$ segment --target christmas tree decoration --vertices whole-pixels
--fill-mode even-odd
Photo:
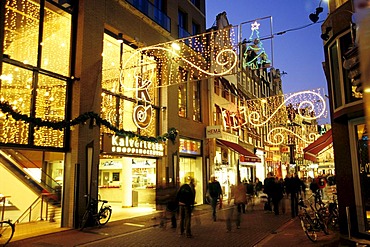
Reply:
[[[270,67],[271,62],[268,58],[267,54],[260,39],[260,35],[259,30],[260,25],[261,24],[256,21],[254,21],[251,25],[251,31],[252,31],[248,40],[246,39],[243,40],[242,44],[243,50],[242,48],[243,56],[243,68],[257,69],[260,68],[266,68]]]

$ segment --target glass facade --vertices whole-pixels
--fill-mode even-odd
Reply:
[[[71,31],[71,15],[56,6],[46,1],[8,0],[5,5],[3,56],[1,68],[1,76],[0,93],[1,101],[9,103],[14,111],[24,114],[20,118],[26,121],[16,121],[12,118],[7,118],[1,113],[0,123],[3,127],[0,133],[0,142],[5,143],[34,145],[45,147],[64,147],[64,130],[53,127],[41,127],[36,125],[41,121],[57,122],[66,120],[66,101],[68,78],[70,67]],[[30,126],[31,120],[35,123]]]
[[[127,131],[140,132],[141,135],[150,136],[157,136],[158,94],[158,78],[157,65],[152,57],[145,56],[140,53],[136,53],[135,49],[125,44],[117,42],[117,39],[105,33],[104,38],[103,58],[102,87],[103,91],[102,96],[101,116],[117,128]],[[138,106],[151,106],[150,110],[147,115],[148,120],[145,127],[139,126],[135,119],[135,114]],[[140,65],[136,64],[128,69],[122,70],[122,61],[135,60],[138,56],[142,59]],[[113,133],[112,131],[103,126],[103,133]],[[141,91],[146,92],[140,95]],[[145,98],[140,97],[145,94]]]
[[[364,124],[355,125],[355,130],[357,146],[357,156],[359,168],[360,176],[360,181],[362,200],[362,204],[364,219],[364,230],[370,234],[370,169],[369,156],[368,147],[369,143],[366,125]]]

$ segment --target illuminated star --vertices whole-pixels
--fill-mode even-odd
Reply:
[[[259,22],[258,24],[256,20],[255,22],[251,24],[251,29],[252,31],[257,30],[258,30],[260,25]]]

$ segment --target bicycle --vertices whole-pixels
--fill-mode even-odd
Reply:
[[[5,221],[1,221],[0,224],[0,246],[5,246],[9,243],[13,236],[15,231],[15,224],[11,223],[11,221],[9,220]]]
[[[304,203],[303,199],[301,197],[298,204],[303,212],[298,215],[299,217],[302,228],[306,235],[312,242],[316,242],[317,240],[317,232],[319,232],[322,230],[326,235],[330,234],[326,223],[323,217],[319,211],[318,212],[309,200],[306,200],[310,202],[310,207],[313,213],[311,216],[310,212],[306,209],[309,208]]]
[[[102,226],[108,223],[109,220],[112,214],[112,210],[111,206],[103,206],[109,201],[98,199],[90,198],[87,208],[82,218],[81,222],[81,226],[80,230],[82,231],[87,225],[87,221],[88,223],[90,219],[94,220],[95,225]],[[96,211],[99,203],[102,203],[98,211]]]
[[[321,214],[324,218],[328,227],[334,228],[337,226],[338,222],[339,214],[337,201],[335,192],[333,192],[333,196],[332,201],[325,203],[322,200],[322,198],[320,194],[315,194],[315,209],[321,213]]]

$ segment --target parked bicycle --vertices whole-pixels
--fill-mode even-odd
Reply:
[[[323,203],[321,194],[315,194],[315,209],[321,213],[321,214],[324,218],[326,223],[327,223],[328,227],[334,228],[337,226],[338,222],[339,213],[338,209],[338,205],[336,196],[336,192],[332,192],[333,196],[331,201],[327,201],[325,204],[324,201]]]
[[[91,198],[89,196],[85,196],[89,198],[89,200],[87,208],[82,218],[80,231],[81,230],[82,230],[86,227],[89,220],[93,221],[95,225],[102,226],[106,224],[109,220],[112,214],[112,210],[111,206],[106,206],[105,204],[109,202],[107,200],[103,200]],[[98,208],[99,203],[101,203],[101,205],[99,209]]]
[[[336,193],[333,193],[333,196],[332,201],[328,202],[328,214],[327,223],[331,228],[335,228],[338,226],[339,216],[338,204],[337,202]]]
[[[329,233],[329,231],[326,223],[322,214],[317,210],[315,208],[310,200],[312,196],[307,200],[305,201],[309,202],[309,206],[310,204],[310,208],[309,210],[307,204],[306,206],[302,197],[299,201],[298,205],[299,205],[301,209],[301,213],[298,215],[300,220],[301,224],[303,230],[307,236],[311,241],[316,242],[317,240],[317,232],[323,231],[327,236]]]
[[[9,243],[13,236],[15,231],[15,224],[11,223],[11,221],[9,220],[5,221],[1,221],[0,224],[0,246],[5,246]]]

